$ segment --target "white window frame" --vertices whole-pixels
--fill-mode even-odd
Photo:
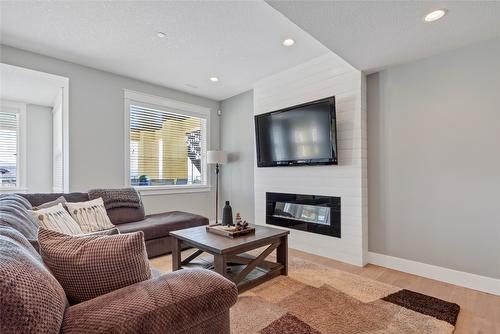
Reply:
[[[133,186],[138,190],[141,195],[155,195],[181,193],[208,192],[211,190],[211,180],[206,159],[206,152],[210,144],[210,108],[208,108],[171,99],[138,92],[132,90],[124,89],[124,132],[125,136],[124,140],[125,172],[125,178],[124,183],[126,187],[131,187],[130,178],[130,106],[136,104],[155,109],[161,109],[161,107],[178,110],[180,114],[201,118],[206,120],[206,124],[205,135],[206,139],[202,151],[201,163],[205,176],[206,184],[184,185],[139,186]]]
[[[26,104],[7,100],[6,100],[0,100],[0,110],[3,112],[17,113],[19,116],[19,122],[17,131],[17,146],[16,159],[17,157],[16,166],[16,187],[14,188],[0,187],[0,193],[9,193],[14,192],[23,193],[27,191],[27,160],[26,162],[27,139]]]

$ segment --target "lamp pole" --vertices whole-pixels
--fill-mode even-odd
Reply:
[[[216,224],[218,224],[218,196],[219,178],[219,163],[216,163],[216,167],[215,165],[216,171],[216,206],[215,211],[216,209]]]
[[[216,199],[215,203],[216,207],[215,209],[216,211],[215,217],[216,219],[216,225],[218,222],[218,216],[219,184],[219,180],[220,166],[225,163],[227,162],[227,153],[223,151],[215,150],[213,151],[207,151],[207,164],[210,164],[215,165],[216,179],[216,195],[215,193]]]

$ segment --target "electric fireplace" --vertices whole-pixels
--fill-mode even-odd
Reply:
[[[313,195],[266,192],[266,224],[276,225],[309,232],[341,238],[341,201],[340,197],[336,197]]]

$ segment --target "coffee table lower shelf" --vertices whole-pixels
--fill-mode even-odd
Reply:
[[[243,292],[282,274],[284,267],[282,264],[265,261],[264,266],[257,266],[248,273],[237,285],[239,293]],[[215,271],[214,259],[210,256],[207,256],[182,265],[181,269],[188,269],[201,268]],[[237,263],[226,263],[226,273],[224,276],[234,282],[238,276],[246,267],[246,265]],[[255,259],[255,257],[248,254],[240,254],[240,256],[250,259]]]

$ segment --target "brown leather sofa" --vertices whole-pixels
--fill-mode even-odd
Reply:
[[[172,231],[192,227],[204,225],[208,225],[209,221],[206,217],[190,213],[179,211],[175,211],[149,215],[145,215],[144,208],[141,204],[141,208],[118,208],[106,210],[112,223],[118,228],[121,233],[126,233],[138,231],[143,231],[148,255],[150,258],[166,254],[171,253],[172,243],[172,238],[168,233]],[[28,200],[32,206],[38,206],[42,204],[56,199],[63,195],[68,202],[80,202],[89,201],[88,193],[74,192],[72,193],[49,193],[19,194]]]
[[[238,294],[236,285],[218,274],[207,270],[182,270],[162,275],[153,272],[153,278],[108,293],[74,305],[69,305],[62,287],[44,264],[41,257],[29,241],[37,237],[38,224],[31,219],[27,210],[31,209],[31,204],[18,195],[0,195],[0,334],[27,333],[90,333],[179,334],[183,333],[202,334],[230,334],[229,308],[236,303]],[[67,199],[80,200],[84,198],[85,194],[73,194]],[[36,203],[37,196],[30,198]]]

